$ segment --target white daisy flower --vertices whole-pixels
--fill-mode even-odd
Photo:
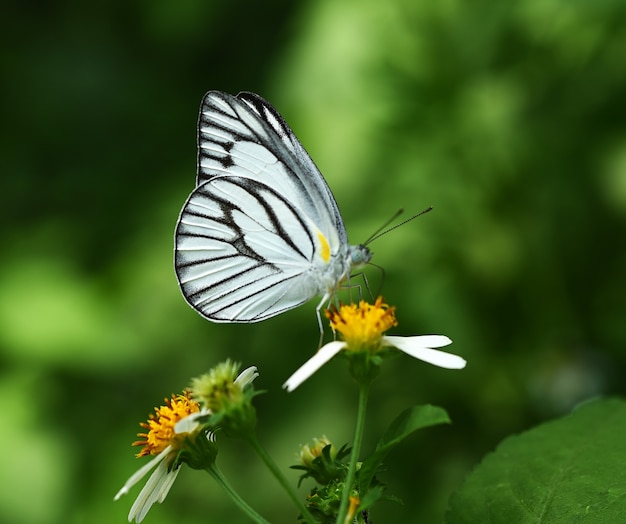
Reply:
[[[351,304],[327,310],[327,315],[334,331],[339,332],[344,340],[333,341],[323,346],[282,385],[289,392],[294,390],[342,350],[355,353],[364,352],[375,354],[391,346],[413,357],[443,368],[452,369],[463,369],[467,363],[462,357],[435,349],[453,343],[448,337],[441,335],[430,335],[403,337],[382,335],[384,332],[397,324],[395,317],[395,309],[382,302],[380,296],[373,305],[362,301],[357,305]]]
[[[182,430],[174,426],[201,412],[199,404],[191,398],[190,392],[186,392],[182,395],[172,395],[172,399],[166,399],[166,405],[155,409],[156,414],[152,414],[147,422],[140,424],[149,432],[137,434],[143,439],[132,444],[144,447],[136,456],[155,455],[153,459],[144,465],[132,475],[114,497],[114,501],[128,493],[130,489],[150,472],[154,470],[132,506],[128,515],[128,521],[140,523],[144,518],[153,504],[157,502],[162,503],[176,479],[182,463],[174,464],[180,452],[188,446],[188,440],[197,437],[200,426],[196,424],[192,424]],[[213,441],[213,435],[209,432],[205,435],[209,441]]]

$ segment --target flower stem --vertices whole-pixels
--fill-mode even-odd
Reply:
[[[251,446],[264,463],[268,467],[279,483],[285,490],[289,496],[298,508],[307,523],[312,524],[316,524],[317,522],[302,502],[298,494],[291,485],[280,469],[260,444],[257,439],[255,434],[250,434],[246,439]]]
[[[366,409],[370,382],[359,384],[359,400],[356,424],[348,472],[346,478],[339,511],[337,515],[336,524],[344,524],[348,510],[350,497],[351,492],[354,484],[356,473],[356,467],[360,453],[360,449],[364,432]]]
[[[207,468],[206,469],[207,471],[231,498],[236,505],[254,522],[258,524],[268,524],[270,523],[248,505],[229,483],[226,478],[216,465],[214,464]]]

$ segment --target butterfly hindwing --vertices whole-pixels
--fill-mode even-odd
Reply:
[[[310,299],[316,292],[302,277],[310,266],[316,249],[316,242],[294,208],[279,195],[266,186],[255,186],[250,180],[217,178],[198,187],[192,194],[183,208],[177,229],[176,267],[180,284],[185,296],[202,314],[216,321],[257,321],[294,307]]]

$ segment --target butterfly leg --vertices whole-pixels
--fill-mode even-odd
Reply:
[[[364,272],[356,273],[350,277],[359,277],[363,279],[364,286],[371,300],[375,300],[379,296],[381,295],[384,282],[385,278],[385,272],[383,268],[374,264],[370,263],[367,265],[377,268],[381,273],[381,277],[380,282],[377,287],[377,291],[376,294],[373,294],[367,276]],[[359,301],[363,299],[361,287],[359,284],[345,286],[350,288],[354,287],[358,288],[359,292]]]
[[[372,301],[376,299],[372,293],[367,275],[364,273],[360,273],[359,276],[363,279],[365,288],[367,291],[369,296]],[[360,291],[360,286],[359,289]]]
[[[371,300],[374,300],[374,296],[372,293],[370,286],[369,281],[365,273],[360,272],[350,276],[351,278],[358,277],[363,280],[363,284]],[[363,295],[362,288],[361,284],[351,284],[348,280],[348,283],[342,287],[346,289],[350,290],[350,298],[351,302],[355,302],[352,298],[352,290],[357,288],[358,292],[358,303],[363,299]]]
[[[326,293],[321,300],[316,308],[316,313],[320,335],[318,349],[322,347],[324,336],[324,329],[321,317],[321,311],[324,306],[328,307],[332,296],[330,293]]]

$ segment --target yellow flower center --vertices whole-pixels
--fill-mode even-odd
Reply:
[[[151,414],[148,421],[140,424],[143,428],[150,430],[146,433],[139,433],[138,436],[144,440],[133,442],[134,446],[145,446],[136,456],[155,455],[164,450],[167,446],[171,445],[175,447],[182,442],[181,436],[175,433],[174,427],[177,422],[193,413],[200,411],[199,403],[191,398],[191,394],[186,390],[182,395],[172,395],[172,399],[165,399],[166,405],[154,409],[157,414]]]
[[[365,349],[377,350],[384,332],[398,324],[395,315],[395,308],[383,303],[382,297],[378,297],[373,305],[361,300],[359,304],[342,305],[339,309],[331,306],[326,312],[333,330],[338,331],[346,342],[349,350],[357,351]]]

